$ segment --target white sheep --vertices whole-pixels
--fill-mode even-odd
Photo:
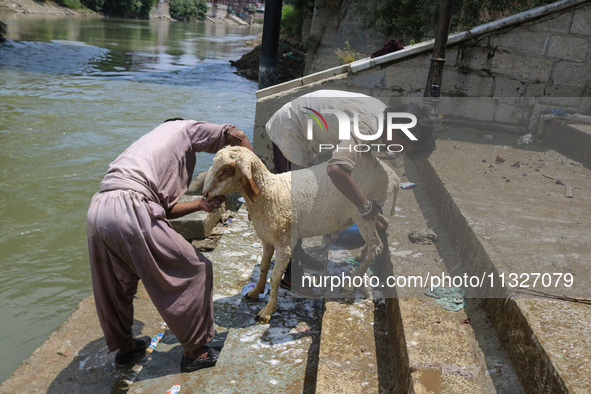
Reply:
[[[271,288],[269,301],[255,319],[265,324],[276,310],[279,282],[290,260],[291,253],[298,239],[337,232],[355,223],[366,244],[367,253],[363,262],[355,273],[363,274],[382,250],[383,246],[376,229],[376,220],[368,221],[361,218],[356,207],[334,186],[327,173],[327,164],[323,163],[309,168],[273,175],[254,153],[243,147],[227,147],[218,152],[206,177],[204,185],[204,196],[210,198],[239,191],[243,195],[254,227],[263,244],[263,253],[260,266],[260,277],[254,289],[247,294],[247,298],[255,300],[264,289],[273,252],[277,251],[275,264],[271,276]],[[367,198],[383,205],[389,195],[393,194],[392,213],[401,181],[394,171],[370,154],[359,155],[358,162],[351,174],[359,188]],[[379,220],[386,220],[380,215]]]

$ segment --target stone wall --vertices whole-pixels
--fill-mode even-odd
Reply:
[[[587,1],[565,0],[545,7],[543,12],[524,13],[475,28],[470,31],[450,36],[441,91],[441,97],[467,97],[492,98],[499,97],[534,98],[536,102],[528,112],[532,120],[532,129],[537,129],[537,119],[546,102],[548,106],[556,105],[552,98],[577,98],[591,95],[591,4]],[[271,145],[264,128],[266,122],[281,105],[302,94],[319,89],[340,89],[360,92],[376,97],[408,97],[423,96],[432,50],[432,43],[421,43],[398,52],[374,59],[357,62],[314,74],[257,92],[258,101],[255,118],[254,137],[255,152],[269,165],[271,154],[269,150]],[[511,121],[516,107],[505,101],[490,108],[491,99],[486,99],[487,109],[478,107],[485,99],[466,100],[483,121]],[[581,110],[579,101],[561,99],[565,109]]]
[[[373,29],[367,30],[360,29],[360,15],[354,9],[353,5],[349,5],[349,7],[343,11],[326,8],[315,9],[310,25],[303,34],[303,41],[307,43],[310,50],[306,60],[305,74],[314,73],[329,68],[340,65],[341,61],[337,55],[339,49],[343,50],[348,44],[352,52],[359,54],[361,58],[368,57],[377,50],[383,47],[388,40],[386,36]]]

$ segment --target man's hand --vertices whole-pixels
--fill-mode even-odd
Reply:
[[[225,196],[216,196],[209,201],[205,198],[200,199],[187,202],[181,202],[177,203],[168,211],[166,215],[167,219],[173,219],[184,216],[189,214],[200,210],[208,212],[212,212],[218,209],[225,200]]]
[[[252,151],[253,149],[246,135],[243,131],[239,129],[235,127],[231,127],[225,131],[225,146],[241,146],[246,148]]]
[[[375,219],[380,213],[381,208],[379,204],[376,203],[378,202],[372,201],[368,201],[368,206],[363,207],[367,209],[367,212],[361,212],[360,210],[360,216],[365,220],[371,221]]]
[[[220,207],[226,199],[225,196],[217,196],[208,201],[206,198],[202,198],[199,202],[198,206],[198,210],[200,210],[208,212],[213,212],[220,208]]]

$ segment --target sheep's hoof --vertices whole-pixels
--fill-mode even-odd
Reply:
[[[269,322],[271,318],[270,314],[268,314],[262,310],[261,310],[257,316],[255,318],[256,321],[261,324],[265,324]]]
[[[258,300],[258,296],[260,293],[261,292],[256,292],[254,288],[253,290],[252,290],[244,296],[249,300],[253,300],[254,301]]]

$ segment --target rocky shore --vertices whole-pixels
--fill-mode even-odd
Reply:
[[[306,53],[304,49],[298,44],[290,43],[289,41],[282,39],[279,44],[277,70],[275,83],[282,83],[295,78],[299,78],[303,76],[304,72]],[[237,61],[230,61],[231,65],[237,68],[236,74],[240,75],[250,80],[258,81],[258,75],[260,59],[261,46],[257,45],[249,52],[245,54]]]

